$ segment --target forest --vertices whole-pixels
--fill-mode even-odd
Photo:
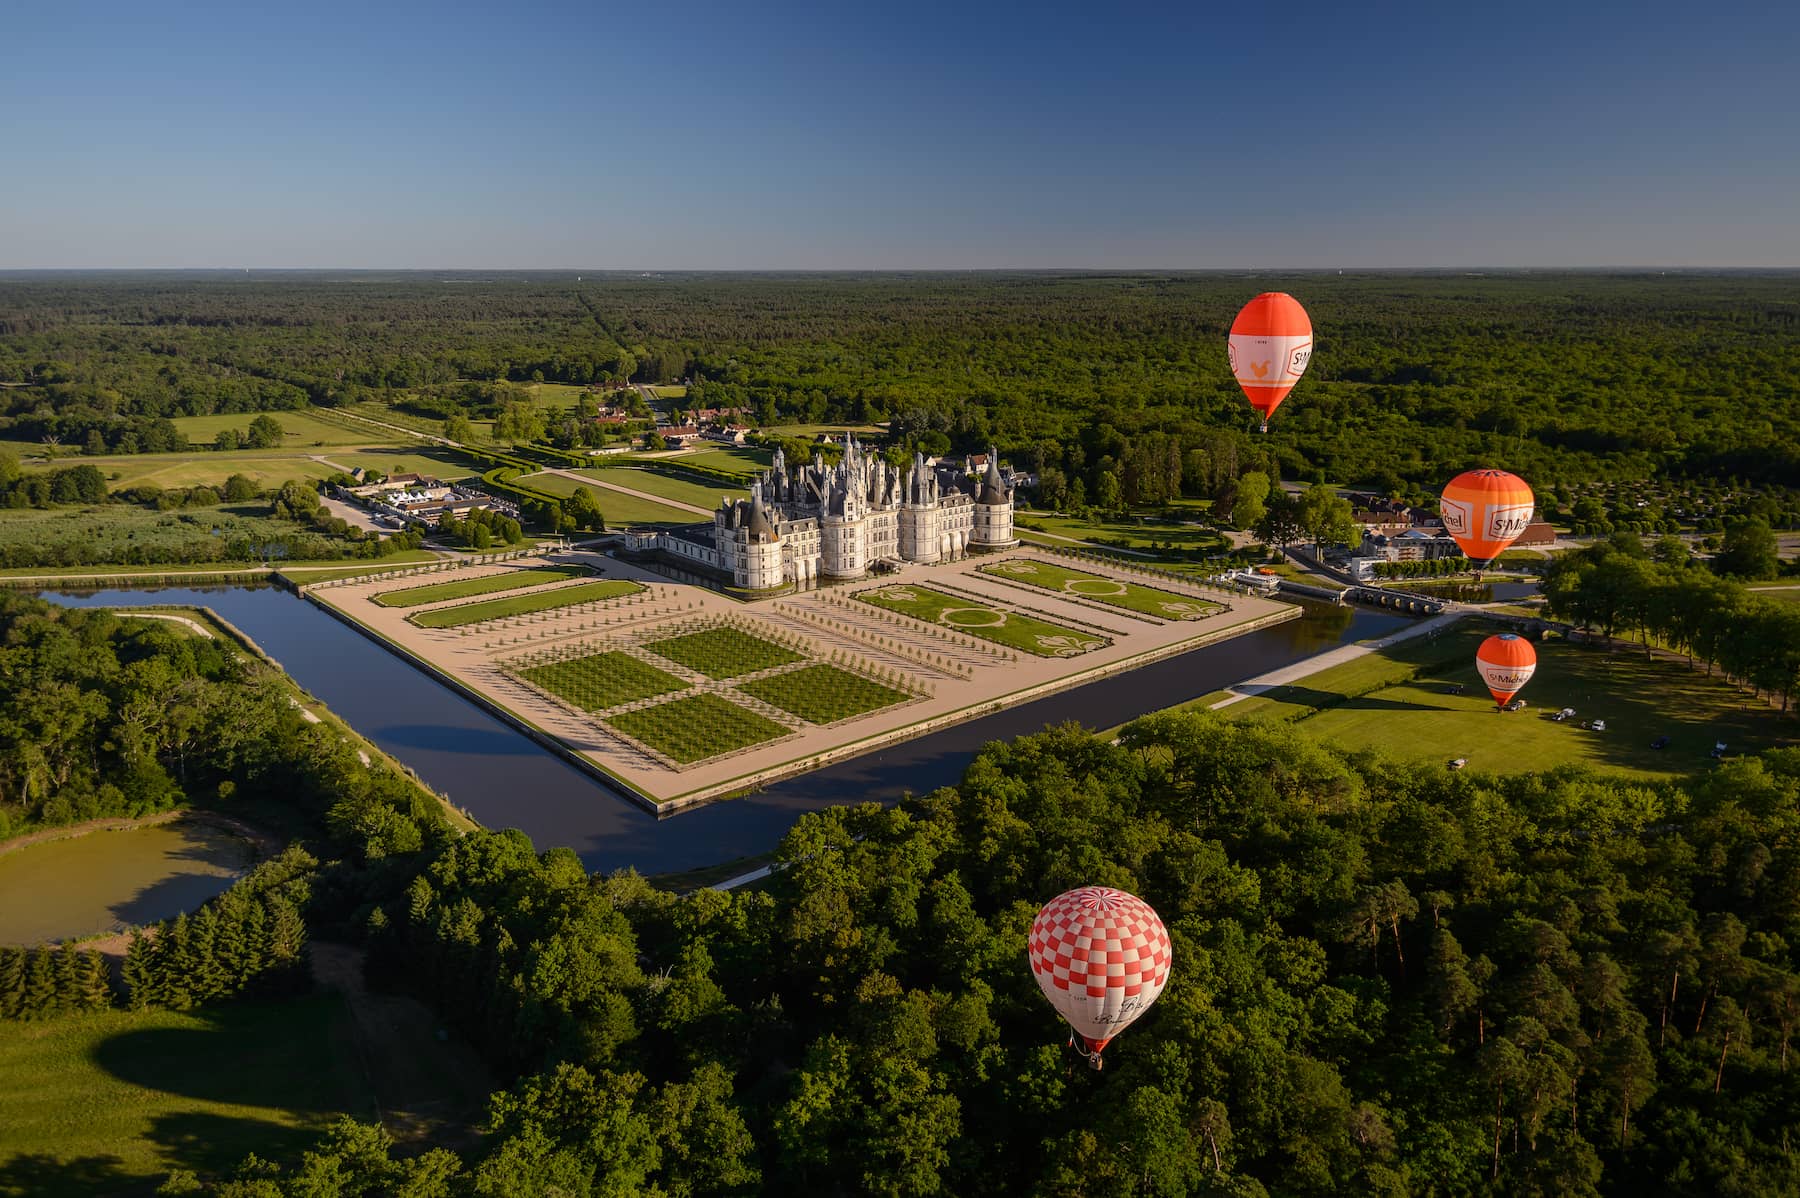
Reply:
[[[0,290],[0,438],[116,451],[165,449],[170,416],[382,401],[442,420],[500,409],[513,382],[693,381],[692,405],[746,408],[761,425],[889,421],[892,443],[973,452],[995,442],[1014,463],[1041,476],[1049,506],[1097,501],[1116,483],[1126,504],[1155,503],[1174,493],[1208,494],[1251,468],[1402,494],[1433,493],[1444,478],[1472,465],[1500,465],[1530,478],[1541,494],[1647,482],[1705,489],[1732,510],[1756,489],[1780,524],[1800,516],[1800,359],[1793,352],[1800,312],[1791,276],[1775,273],[1078,274],[655,276],[293,274],[266,279],[204,273],[5,276]],[[1318,341],[1308,376],[1260,437],[1225,367],[1224,336],[1235,310],[1255,292],[1291,290],[1309,307]]]
[[[417,852],[399,893],[362,909],[371,983],[427,1000],[511,1083],[492,1098],[485,1137],[469,1152],[399,1153],[382,1129],[343,1121],[298,1162],[251,1161],[233,1178],[176,1174],[162,1192],[250,1196],[592,1194],[1167,1195],[1469,1192],[1763,1195],[1799,1188],[1800,1070],[1791,1059],[1800,998],[1793,948],[1800,908],[1800,755],[1789,749],[1731,762],[1686,787],[1625,785],[1575,771],[1498,778],[1386,763],[1317,746],[1290,729],[1180,712],[1136,721],[1112,744],[1072,727],[987,747],[957,786],[886,809],[872,804],[801,816],[765,889],[671,895],[628,872],[595,879],[565,849],[539,853],[517,832],[479,832]],[[1099,1073],[1077,1059],[1025,966],[1024,935],[1040,902],[1086,882],[1115,885],[1148,898],[1173,933],[1174,976],[1154,1008],[1117,1039]]]

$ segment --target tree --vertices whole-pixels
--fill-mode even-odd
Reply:
[[[1329,484],[1318,483],[1311,486],[1301,497],[1298,516],[1300,524],[1314,544],[1316,549],[1321,551],[1325,545],[1343,545],[1352,543],[1357,537],[1353,508],[1348,500],[1339,497]]]
[[[476,439],[476,432],[473,424],[465,413],[459,410],[450,415],[444,424],[443,435],[446,439],[461,444],[473,444]]]
[[[1300,540],[1306,531],[1301,522],[1299,504],[1283,490],[1277,489],[1269,497],[1264,515],[1255,527],[1255,534],[1266,544],[1282,549]]]
[[[494,432],[496,439],[521,444],[528,444],[544,439],[546,428],[543,413],[534,405],[527,401],[508,402],[501,410],[494,423]]]
[[[240,447],[240,436],[236,429],[226,428],[220,430],[216,435],[214,441],[214,450],[222,452],[237,451]]]
[[[1123,492],[1119,476],[1114,470],[1103,470],[1098,473],[1096,480],[1095,504],[1103,511],[1110,513],[1117,513],[1123,509]]]
[[[597,497],[592,488],[584,486],[578,486],[572,495],[565,499],[563,504],[564,512],[578,528],[604,530],[605,526],[603,514]]]
[[[225,482],[223,491],[224,499],[232,503],[242,503],[257,499],[262,492],[253,480],[241,473],[233,473]]]
[[[1720,574],[1754,580],[1774,577],[1779,572],[1780,564],[1777,538],[1766,520],[1756,518],[1733,522],[1726,529],[1720,550],[1713,558],[1713,569]]]
[[[1259,471],[1251,471],[1242,476],[1238,481],[1236,496],[1231,512],[1231,522],[1237,529],[1254,530],[1263,520],[1267,513],[1265,502],[1269,494],[1270,486],[1268,476]]]
[[[285,431],[280,423],[266,412],[254,418],[251,422],[244,443],[248,448],[257,449],[280,447]]]

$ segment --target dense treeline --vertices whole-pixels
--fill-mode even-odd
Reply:
[[[1800,687],[1800,606],[1761,596],[1689,559],[1686,547],[1674,537],[1659,543],[1654,557],[1634,535],[1617,534],[1608,541],[1558,556],[1547,569],[1543,588],[1551,613],[1608,637],[1621,633],[1638,635],[1647,648],[1654,642],[1668,646],[1762,692],[1781,696],[1783,712]],[[1723,552],[1713,565],[1729,567],[1737,560]]]
[[[327,821],[364,858],[417,850],[444,824],[441,815],[413,782],[388,768],[364,766],[353,745],[331,725],[304,721],[282,676],[221,639],[192,636],[166,622],[122,619],[104,610],[62,608],[20,593],[0,591],[0,836],[103,817],[136,817],[206,799],[228,808],[232,795],[252,793]]]
[[[1793,946],[1800,934],[1800,752],[1729,762],[1685,787],[1641,787],[1572,771],[1499,779],[1385,762],[1317,747],[1292,730],[1183,712],[1138,720],[1113,744],[1071,728],[985,749],[959,786],[885,810],[874,804],[803,816],[785,840],[768,890],[669,896],[628,874],[593,880],[566,849],[537,854],[519,833],[477,833],[443,847],[419,877],[368,915],[372,981],[424,996],[518,1083],[493,1099],[487,1138],[463,1161],[444,1153],[398,1163],[381,1131],[345,1123],[287,1173],[261,1163],[210,1191],[239,1198],[323,1193],[1056,1195],[1466,1192],[1768,1194],[1800,1189],[1791,1143],[1800,1109],[1800,1071],[1790,1059],[1800,1000]],[[1116,885],[1147,897],[1172,929],[1175,973],[1157,1005],[1110,1048],[1104,1073],[1080,1066],[1024,965],[1025,934],[1038,903],[1083,882]],[[183,1174],[170,1192],[207,1188]]]
[[[52,417],[79,440],[83,421],[155,420],[171,414],[391,400],[443,418],[506,407],[508,382],[695,381],[694,406],[743,407],[762,424],[894,420],[899,436],[964,452],[995,442],[1014,460],[1092,498],[1108,475],[1146,503],[1169,491],[1178,448],[1183,489],[1192,495],[1219,457],[1266,445],[1283,475],[1433,492],[1446,476],[1472,464],[1500,464],[1530,477],[1543,493],[1607,480],[1664,478],[1788,487],[1800,476],[1800,310],[1787,275],[1025,275],[557,277],[293,276],[267,282],[217,276],[11,277],[0,286],[0,383],[0,420],[35,440]],[[1225,370],[1223,336],[1239,304],[1261,289],[1290,289],[1306,302],[1320,338],[1308,377],[1263,438],[1250,437],[1248,411]]]

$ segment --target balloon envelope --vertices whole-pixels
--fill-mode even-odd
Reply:
[[[1479,646],[1476,657],[1478,670],[1498,705],[1504,706],[1525,686],[1535,671],[1537,656],[1530,642],[1514,634],[1507,633],[1490,636]]]
[[[1530,525],[1535,508],[1535,498],[1529,486],[1517,476],[1502,470],[1479,469],[1461,473],[1446,486],[1441,499],[1441,515],[1445,529],[1455,540],[1466,556],[1479,565],[1490,563]]]
[[[1083,887],[1063,893],[1044,905],[1033,922],[1027,951],[1035,979],[1051,1003],[1095,1054],[1101,1052],[1112,1037],[1138,1018],[1160,995],[1169,977],[1172,955],[1170,938],[1160,918],[1146,902],[1123,891],[1105,887]]]
[[[1287,293],[1261,293],[1246,304],[1235,319],[1228,338],[1228,351],[1232,372],[1253,408],[1261,415],[1264,425],[1302,376],[1310,360],[1313,340],[1311,322],[1301,304]]]

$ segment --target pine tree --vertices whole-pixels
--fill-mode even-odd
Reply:
[[[141,930],[134,930],[122,967],[122,980],[125,990],[128,1009],[135,1011],[144,1010],[156,1004],[157,998],[154,980],[154,947]]]
[[[57,1004],[58,1010],[71,1011],[82,1009],[83,967],[80,951],[71,944],[65,943],[57,954],[55,965]]]
[[[79,1000],[80,1009],[91,1011],[109,1009],[113,1004],[114,999],[108,964],[104,956],[99,952],[90,950],[82,954],[81,969],[81,988]]]
[[[215,937],[219,921],[218,913],[209,905],[200,909],[189,923],[189,944],[192,964],[188,974],[188,984],[192,1001],[197,1005],[229,993],[238,988],[239,979],[229,976],[221,967],[215,956]]]
[[[31,954],[26,973],[24,998],[20,1018],[29,1019],[47,1018],[56,1010],[57,992],[54,961],[50,949],[46,946],[40,946]]]
[[[0,947],[0,1018],[16,1018],[20,1016],[24,997],[27,951],[21,948]]]
[[[172,921],[165,923],[157,939],[158,950],[155,956],[156,981],[162,1004],[174,1010],[188,1010],[194,1005],[194,997],[190,986],[193,964],[190,924],[185,913],[181,913]]]

